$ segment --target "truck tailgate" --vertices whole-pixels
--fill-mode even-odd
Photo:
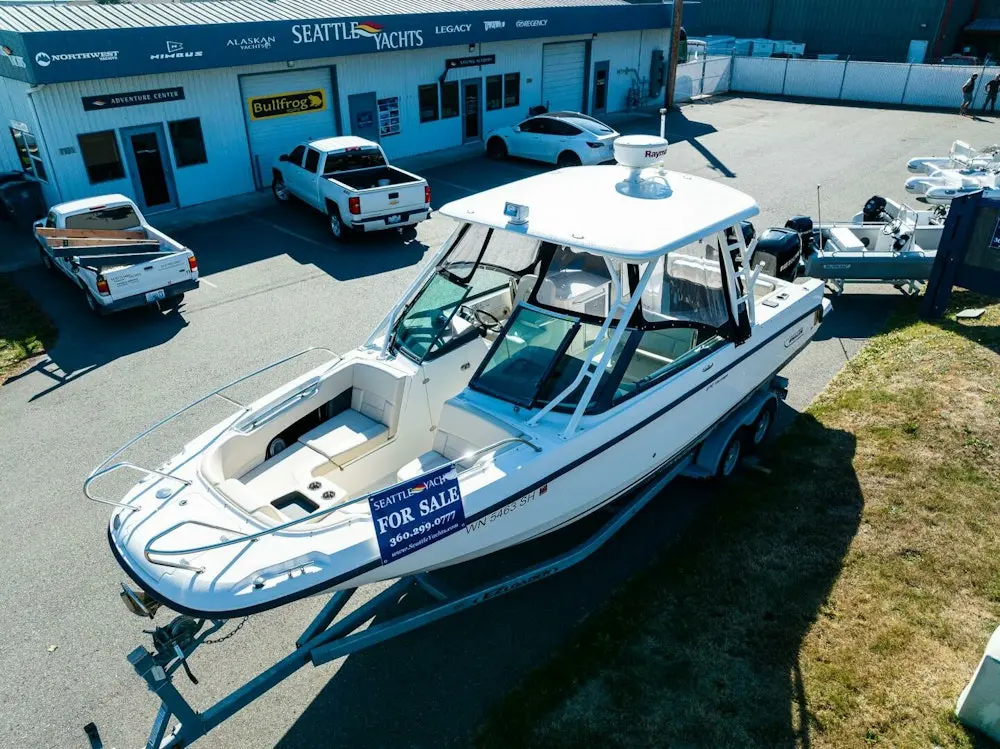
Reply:
[[[360,212],[361,216],[373,214],[383,215],[418,209],[425,205],[425,184],[422,180],[405,184],[373,188],[360,192]]]
[[[104,275],[113,301],[155,291],[174,284],[192,279],[196,272],[191,269],[189,262],[190,252],[184,251],[155,258],[151,260],[124,267],[105,270]]]

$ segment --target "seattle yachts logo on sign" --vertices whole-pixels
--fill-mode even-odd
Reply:
[[[444,34],[462,33],[470,31],[472,27],[472,24],[468,23],[466,24],[453,24],[437,26],[435,28],[435,34],[439,35]]]
[[[203,51],[185,51],[183,43],[168,41],[166,43],[166,53],[155,53],[150,55],[150,60],[190,58],[197,58],[203,56]]]
[[[439,469],[372,494],[368,499],[382,563],[387,564],[419,550],[465,527],[465,518],[456,467],[447,465]]]
[[[12,66],[20,68],[27,68],[23,57],[14,54],[14,52],[11,48],[4,45],[0,45],[0,54],[10,62]]]
[[[424,42],[421,30],[384,31],[382,25],[371,21],[362,22],[328,22],[317,24],[297,24],[292,26],[293,43],[298,44],[325,43],[370,38],[374,39],[377,50],[422,47]]]
[[[326,108],[325,93],[321,88],[315,90],[285,93],[250,98],[248,101],[251,121],[255,121],[290,115],[321,111]]]
[[[54,62],[97,60],[102,62],[113,61],[117,61],[119,53],[116,49],[115,51],[108,51],[79,53],[51,54],[44,52],[37,53],[35,57],[35,62],[42,67],[47,67]]]
[[[547,19],[532,19],[530,20],[518,20],[515,25],[518,28],[543,27],[547,25]]]
[[[506,26],[504,21],[493,21],[484,21],[484,30],[497,30],[502,29]]]
[[[266,37],[257,37],[229,39],[226,44],[227,48],[237,48],[241,50],[246,51],[265,49],[269,49],[276,43],[276,37],[272,36]]]

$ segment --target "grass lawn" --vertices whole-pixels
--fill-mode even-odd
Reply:
[[[721,492],[687,535],[583,624],[551,661],[530,675],[493,712],[478,735],[479,747],[631,747],[712,748],[985,747],[994,744],[967,732],[953,717],[954,702],[975,668],[991,632],[1000,622],[1000,554],[996,553],[1000,520],[1000,305],[991,306],[980,320],[957,322],[953,316],[935,325],[917,321],[914,301],[838,375],[824,393],[762,457],[771,474],[746,473]],[[955,294],[955,310],[983,302],[969,295]]]
[[[51,321],[28,294],[23,291],[9,276],[0,273],[0,383],[9,375],[25,360],[41,353],[54,342],[57,332]]]

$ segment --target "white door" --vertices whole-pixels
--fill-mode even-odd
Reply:
[[[337,135],[331,73],[330,67],[241,76],[240,81],[254,170],[261,187],[270,185],[272,165],[281,154],[287,153],[298,143]]]
[[[584,103],[586,52],[586,41],[545,44],[543,48],[542,99],[550,111],[582,111]]]
[[[925,60],[929,42],[926,40],[911,40],[907,55],[907,62],[913,64],[922,64]]]

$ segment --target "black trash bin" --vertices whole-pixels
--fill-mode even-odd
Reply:
[[[33,180],[23,178],[4,182],[0,181],[0,206],[5,214],[19,226],[28,227],[36,220],[45,216],[46,210],[41,184]]]

